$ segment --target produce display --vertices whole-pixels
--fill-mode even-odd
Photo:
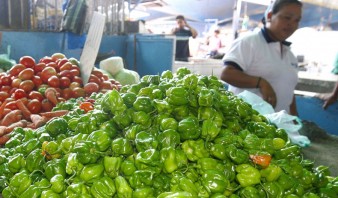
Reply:
[[[43,125],[51,118],[63,115],[66,111],[47,113],[60,102],[75,98],[88,96],[94,92],[105,92],[108,90],[119,89],[120,85],[119,82],[113,79],[109,79],[107,75],[103,74],[100,70],[94,69],[91,74],[88,83],[83,84],[81,77],[78,59],[68,58],[64,55],[60,53],[56,53],[49,57],[43,57],[37,63],[31,56],[24,56],[20,58],[19,63],[10,68],[7,72],[0,73],[0,146],[4,144],[9,138],[8,134],[16,127],[22,127],[37,128]]]
[[[4,198],[13,197],[99,197],[152,198],[194,197],[267,198],[280,197],[295,198],[338,197],[338,178],[332,177],[327,166],[314,166],[313,162],[302,158],[299,146],[292,144],[289,140],[286,131],[276,127],[268,122],[265,117],[257,113],[250,105],[226,90],[216,77],[193,74],[186,68],[179,68],[175,74],[168,70],[159,75],[151,75],[143,76],[140,83],[121,87],[119,91],[115,89],[104,93],[94,93],[87,97],[74,98],[57,104],[54,110],[59,111],[65,110],[70,111],[66,115],[49,120],[46,124],[36,129],[24,128],[15,128],[11,134],[11,138],[0,151],[0,191]]]

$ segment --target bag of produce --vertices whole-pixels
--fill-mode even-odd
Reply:
[[[11,48],[10,44],[7,48],[7,54],[0,54],[0,68],[0,72],[2,72],[1,70],[6,71],[10,69],[14,64],[16,64],[15,60],[10,59],[10,46]]]
[[[120,57],[112,57],[105,59],[99,62],[100,69],[104,70],[108,72],[113,76],[114,76],[118,73],[123,69],[124,69],[123,59]]]
[[[132,70],[125,69],[121,69],[117,74],[113,76],[115,80],[117,80],[122,85],[127,85],[136,84],[140,82],[140,77],[138,73]]]

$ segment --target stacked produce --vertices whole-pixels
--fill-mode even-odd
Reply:
[[[56,53],[49,57],[43,57],[37,63],[31,56],[24,56],[20,58],[19,63],[10,68],[7,72],[0,73],[0,146],[4,144],[9,138],[9,133],[16,127],[21,127],[38,128],[44,124],[53,117],[64,115],[66,111],[47,113],[60,102],[75,98],[88,96],[94,92],[105,92],[108,90],[119,89],[120,84],[113,79],[110,79],[100,71],[94,69],[91,74],[88,83],[83,84],[81,77],[79,65],[78,61],[73,58],[68,58],[64,55],[60,53]]]
[[[285,131],[270,124],[249,105],[226,90],[216,77],[192,74],[185,68],[179,68],[176,74],[166,71],[159,76],[151,75],[141,77],[141,83],[122,87],[119,93],[116,89],[105,93],[94,93],[88,98],[72,99],[58,104],[55,108],[59,110],[65,109],[70,110],[67,115],[49,120],[47,124],[37,129],[17,128],[11,133],[11,138],[0,151],[0,183],[0,191],[3,197],[133,197],[156,197],[160,198],[179,197],[229,197],[233,198],[296,197],[338,197],[338,178],[331,177],[327,166],[314,167],[312,162],[302,158],[299,147],[290,143]]]

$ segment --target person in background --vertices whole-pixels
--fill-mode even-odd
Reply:
[[[238,94],[245,90],[250,91],[260,96],[274,107],[276,112],[283,110],[287,111],[291,115],[298,115],[294,94],[294,90],[298,80],[297,69],[297,59],[290,49],[290,43],[285,40],[297,30],[302,16],[302,3],[298,0],[275,0],[267,9],[262,20],[264,27],[258,32],[254,32],[239,38],[235,40],[223,59],[225,66],[221,74],[221,79],[229,84],[229,90],[236,94]]]
[[[176,27],[172,29],[171,33],[175,35],[176,37],[176,47],[175,60],[180,61],[187,61],[190,56],[189,43],[189,37],[196,38],[198,34],[196,30],[188,24],[183,15],[178,15],[176,18],[177,25]]]
[[[212,35],[207,37],[206,43],[208,46],[208,52],[207,56],[211,58],[216,58],[221,56],[221,53],[220,55],[219,50],[222,46],[222,41],[219,34],[220,34],[220,32],[217,28],[215,31],[214,29],[214,34]]]

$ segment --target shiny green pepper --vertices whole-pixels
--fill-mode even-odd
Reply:
[[[103,130],[95,130],[97,131],[93,131],[87,138],[88,141],[92,141],[96,143],[98,150],[102,152],[107,150],[111,145],[111,141],[109,133]]]
[[[282,172],[282,170],[279,166],[274,164],[270,164],[267,168],[260,170],[261,175],[265,180],[269,182],[276,181],[278,179]]]
[[[106,176],[105,176],[95,180],[90,189],[92,195],[96,198],[109,198],[114,196],[116,192],[115,182],[110,178]]]
[[[156,140],[154,136],[149,133],[145,131],[140,131],[142,132],[137,133],[135,139],[135,144],[136,148],[139,152],[144,151],[150,149],[156,149],[158,145],[158,141]]]
[[[169,104],[176,105],[185,105],[189,103],[188,97],[189,93],[188,92],[185,88],[181,87],[170,87],[166,92],[167,100]]]
[[[133,191],[131,187],[129,185],[125,178],[121,176],[117,176],[115,179],[115,184],[118,198],[119,197],[128,197],[128,198],[132,197],[133,193]]]
[[[46,178],[50,180],[53,176],[59,174],[63,176],[64,177],[66,177],[66,161],[62,159],[63,160],[55,158],[45,163],[43,166],[44,171]]]
[[[56,174],[58,175],[54,175],[50,180],[51,186],[51,190],[52,190],[56,193],[60,193],[64,191],[65,191],[66,187],[65,182],[65,178],[60,174]]]
[[[159,147],[161,148],[172,147],[176,148],[180,143],[180,136],[178,132],[172,129],[168,129],[159,134],[157,138],[159,143]]]
[[[111,148],[114,156],[125,155],[130,155],[134,153],[132,144],[131,143],[129,140],[122,138],[117,138],[112,141]]]
[[[201,128],[199,127],[199,123],[197,118],[192,116],[190,116],[180,121],[178,125],[178,131],[180,135],[182,141],[192,139],[196,139],[200,137],[201,132]]]
[[[143,96],[138,96],[133,104],[133,108],[137,111],[144,111],[145,113],[149,113],[153,111],[154,110],[154,106],[152,101],[149,97]]]
[[[208,169],[210,170],[205,170],[202,175],[202,182],[204,187],[209,191],[207,192],[216,193],[224,193],[226,189],[229,185],[230,184],[221,170],[216,170]]]
[[[237,173],[236,177],[238,181],[242,187],[245,187],[253,185],[260,183],[261,176],[259,170],[248,164],[241,164],[236,167],[236,171]]]
[[[121,168],[122,158],[120,157],[113,157],[105,156],[103,160],[103,161],[105,172],[108,176],[112,178],[116,178],[119,174],[120,166]]]
[[[34,149],[26,158],[26,168],[29,172],[33,172],[35,170],[42,170],[43,168],[43,164],[45,164],[45,159],[43,155],[41,154],[42,150],[40,149]]]
[[[197,139],[199,140],[187,140],[183,142],[181,146],[188,159],[191,161],[196,161],[201,158],[209,157],[209,153],[207,149],[205,147],[205,142],[201,139]]]
[[[104,167],[103,164],[99,163],[100,164],[89,164],[84,166],[80,174],[80,178],[86,183],[88,184],[92,184],[94,181],[102,176],[104,171]]]

